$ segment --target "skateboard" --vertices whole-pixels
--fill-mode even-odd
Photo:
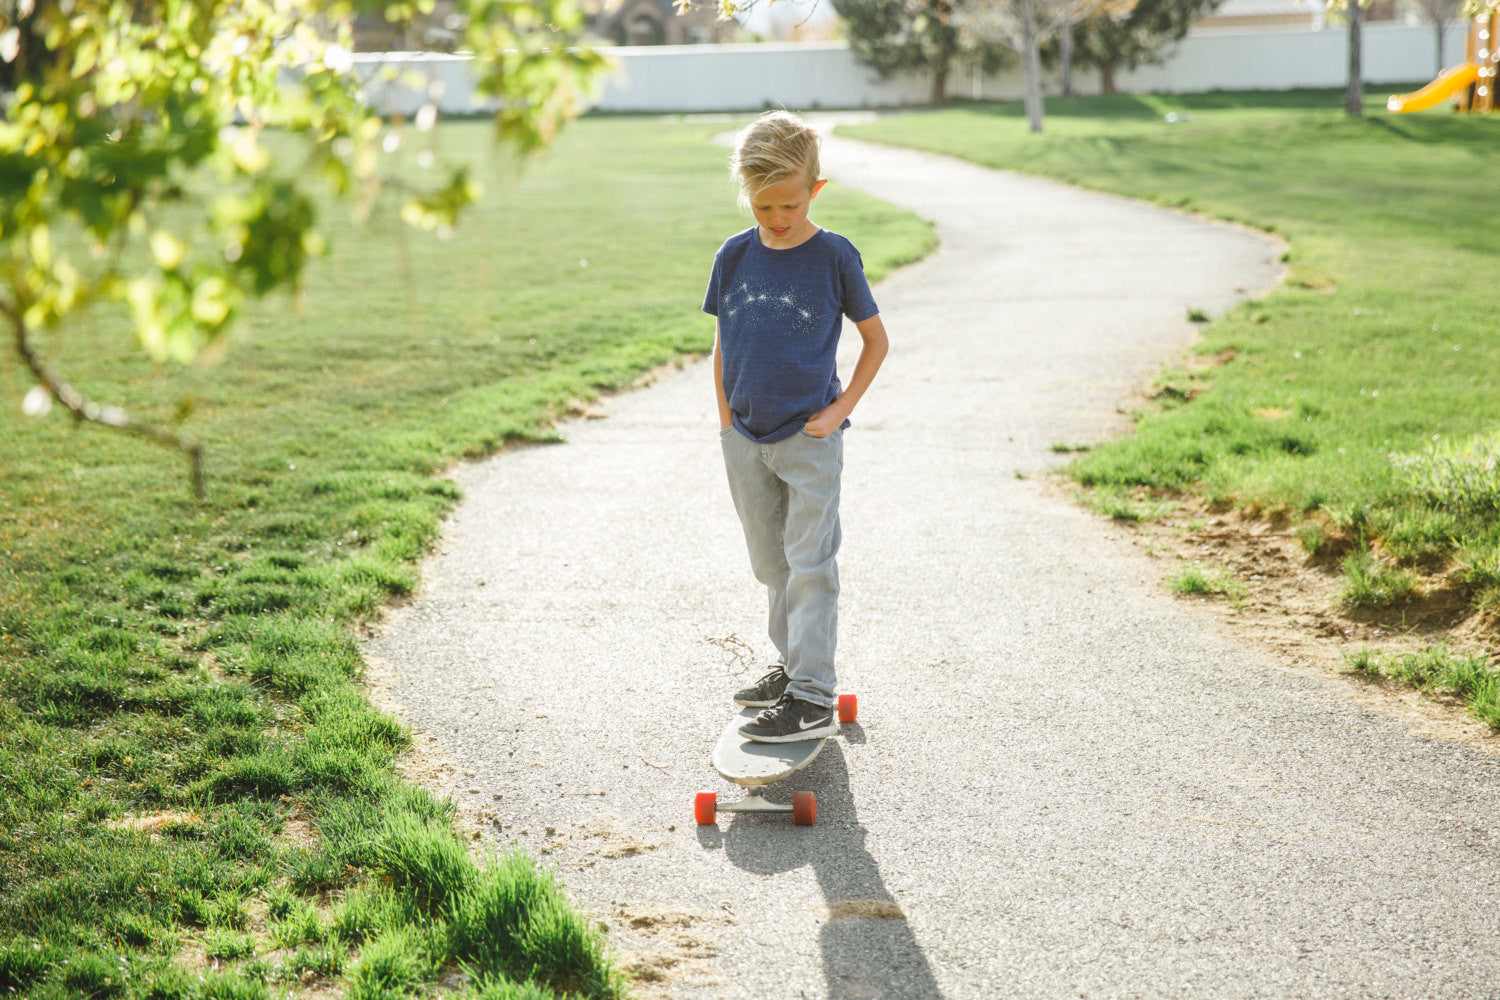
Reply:
[[[772,802],[763,797],[760,789],[784,779],[808,766],[817,757],[829,737],[788,743],[763,743],[747,739],[738,732],[739,728],[758,714],[760,709],[747,707],[727,725],[715,746],[713,764],[718,773],[727,780],[748,789],[743,799],[720,805],[716,792],[697,792],[694,804],[695,817],[699,825],[713,825],[719,812],[772,813],[791,813],[795,825],[811,825],[816,821],[817,807],[815,795],[810,791],[796,791],[790,805]],[[838,715],[840,723],[853,722],[857,716],[857,697],[852,694],[838,696]]]

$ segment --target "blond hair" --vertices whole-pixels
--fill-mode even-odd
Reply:
[[[747,210],[754,195],[765,188],[791,179],[802,178],[811,190],[819,179],[819,135],[797,116],[785,111],[768,111],[738,132],[735,150],[731,158],[731,174],[739,186],[739,205]]]

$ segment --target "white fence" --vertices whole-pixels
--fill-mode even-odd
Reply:
[[[605,50],[617,65],[594,102],[596,110],[612,112],[695,112],[742,111],[781,106],[796,110],[902,107],[927,103],[931,81],[912,74],[883,79],[856,61],[845,43],[796,44],[628,47]],[[1195,30],[1177,45],[1162,65],[1120,71],[1115,81],[1120,92],[1163,93],[1341,87],[1347,78],[1347,31],[1339,26],[1317,30],[1282,29],[1253,32],[1223,29]],[[380,111],[413,114],[430,99],[447,115],[493,110],[475,96],[465,57],[422,53],[387,53],[356,56],[356,70],[367,80],[365,96]],[[1376,23],[1363,27],[1363,75],[1368,84],[1402,85],[1428,80],[1436,74],[1434,33],[1431,27]],[[1023,92],[1018,68],[981,78],[959,68],[949,80],[948,94],[958,98],[1015,99]],[[1461,21],[1449,28],[1444,40],[1444,66],[1462,61],[1467,25]],[[1098,72],[1080,69],[1074,76],[1074,93],[1098,93]],[[1054,71],[1045,80],[1046,92],[1054,95],[1059,89]]]
[[[1341,25],[1314,31],[1285,30],[1245,33],[1223,29],[1193,31],[1162,66],[1143,66],[1117,76],[1117,87],[1124,92],[1190,93],[1222,90],[1280,89],[1342,87],[1348,80],[1348,31]],[[1362,76],[1367,84],[1405,84],[1430,80],[1437,74],[1434,28],[1387,23],[1366,24],[1362,31]],[[1460,18],[1444,35],[1444,66],[1462,61],[1468,24]],[[1090,73],[1075,83],[1075,91],[1081,82],[1084,92],[1097,92],[1097,74]]]

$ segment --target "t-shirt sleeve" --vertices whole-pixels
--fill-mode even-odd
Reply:
[[[702,307],[703,312],[717,317],[719,310],[719,294],[722,265],[722,250],[716,253]]]
[[[840,278],[843,294],[842,310],[856,324],[878,314],[879,310],[863,270],[862,259],[858,251],[851,246],[846,254],[839,254]]]

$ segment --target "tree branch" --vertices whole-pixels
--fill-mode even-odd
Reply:
[[[89,399],[47,367],[38,354],[32,342],[22,315],[11,303],[0,300],[0,311],[12,326],[16,351],[40,386],[56,401],[65,407],[79,423],[85,421],[127,433],[182,451],[189,458],[192,489],[196,500],[202,502],[207,498],[203,468],[203,448],[200,443],[160,428],[134,421],[123,408],[104,405]]]

